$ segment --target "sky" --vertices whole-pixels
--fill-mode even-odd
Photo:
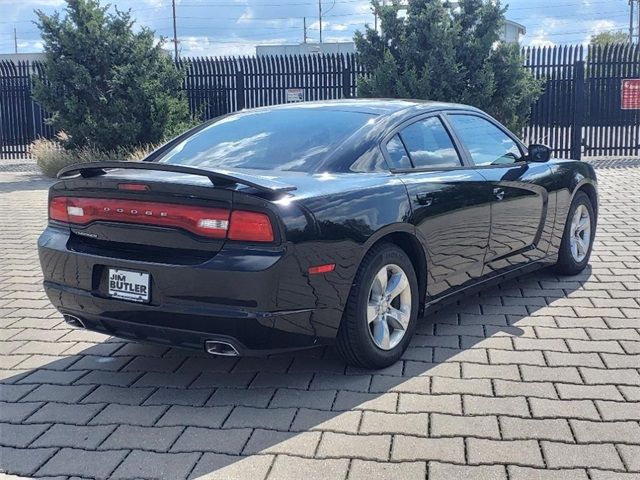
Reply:
[[[303,18],[306,17],[308,41],[317,41],[319,36],[318,21],[318,0],[175,0],[180,54],[186,56],[249,55],[255,54],[255,45],[262,44],[300,43],[303,39]],[[585,44],[592,34],[613,30],[629,30],[629,0],[502,0],[501,4],[508,7],[506,17],[525,26],[528,32],[522,39],[523,45]],[[18,53],[39,52],[43,47],[37,28],[33,23],[35,8],[47,13],[64,9],[65,0],[0,0],[0,53],[14,53],[14,27],[17,33]],[[374,24],[369,0],[321,0],[323,11],[323,41],[350,41],[355,31],[363,29],[365,24]],[[104,4],[108,3],[122,10],[130,9],[137,23],[152,28],[158,36],[173,38],[171,0],[100,0]],[[166,48],[173,50],[173,44],[167,41]]]

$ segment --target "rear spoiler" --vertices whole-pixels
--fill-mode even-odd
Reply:
[[[295,186],[285,184],[264,176],[225,171],[216,171],[200,168],[189,167],[165,163],[145,162],[106,161],[108,162],[96,162],[78,163],[65,167],[59,171],[57,177],[61,180],[79,175],[85,178],[103,175],[110,169],[126,169],[160,171],[201,176],[207,177],[214,186],[229,186],[238,184],[248,186],[260,191],[272,194],[283,193],[296,190]]]

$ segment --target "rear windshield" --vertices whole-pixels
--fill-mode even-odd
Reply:
[[[306,107],[247,112],[226,117],[193,134],[162,155],[157,161],[175,164],[205,167],[238,168],[269,170],[315,171],[325,157],[341,143],[376,116],[368,113]]]

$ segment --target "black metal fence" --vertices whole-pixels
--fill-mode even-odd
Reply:
[[[308,55],[212,58],[192,58],[182,60],[179,64],[186,72],[184,88],[188,98],[191,111],[207,119],[242,109],[286,103],[289,95],[305,101],[348,98],[356,95],[357,77],[366,73],[357,65],[354,55]]]
[[[526,141],[548,144],[556,154],[578,158],[582,156],[640,156],[640,109],[622,109],[622,80],[627,79],[640,79],[640,45],[618,44],[601,46],[561,46],[523,49],[524,63],[536,78],[545,79],[544,93],[532,107],[529,126],[524,129],[523,136]]]
[[[28,145],[35,139],[41,137],[51,138],[54,134],[53,128],[45,121],[47,115],[39,104],[32,97],[33,75],[42,75],[42,66],[38,63],[0,61],[0,158],[22,157],[26,155]]]
[[[533,106],[529,124],[522,133],[525,141],[543,143],[552,147],[556,154],[578,158],[582,155],[640,155],[640,110],[621,110],[621,79],[640,78],[640,45],[619,45],[601,47],[561,46],[523,49],[524,65],[545,82],[544,94]],[[205,58],[183,59],[178,65],[186,70],[184,88],[192,112],[205,119],[246,108],[284,103],[294,100],[306,101],[355,97],[357,78],[367,73],[357,64],[355,55],[326,55]],[[55,133],[46,122],[47,115],[32,97],[33,76],[42,75],[42,64],[34,63],[1,61],[0,66],[0,158],[28,156],[28,145],[37,137],[51,138]]]

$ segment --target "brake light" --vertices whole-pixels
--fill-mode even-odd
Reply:
[[[150,190],[149,186],[145,184],[127,183],[121,183],[123,184],[118,184],[118,190],[135,191],[148,191]]]
[[[132,200],[89,198],[69,197],[55,197],[50,199],[49,216],[51,220],[79,225],[86,225],[95,221],[109,221],[167,227],[180,228],[195,234],[211,238],[256,242],[274,242],[274,236],[270,218],[264,213],[237,210],[231,211],[227,209]]]
[[[229,227],[228,238],[232,240],[259,242],[271,242],[275,239],[270,219],[266,214],[262,213],[238,210],[234,210],[231,214],[230,229]]]

